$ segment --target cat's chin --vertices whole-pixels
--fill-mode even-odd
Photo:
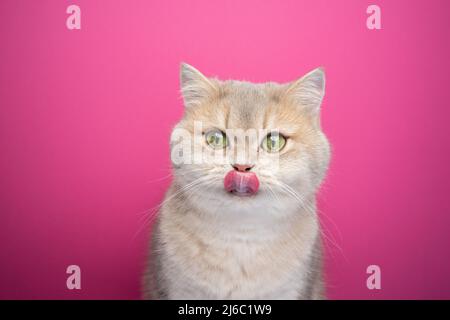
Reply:
[[[245,198],[256,197],[257,194],[251,191],[240,191],[234,190],[226,193],[228,194],[235,197]]]

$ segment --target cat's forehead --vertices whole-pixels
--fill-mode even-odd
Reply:
[[[225,108],[228,113],[227,120],[227,127],[234,128],[240,128],[245,129],[262,127],[264,119],[269,108],[279,103],[281,94],[283,89],[281,85],[274,83],[253,83],[233,80],[222,83],[223,94],[221,98],[221,103]]]
[[[271,82],[263,83],[254,83],[242,81],[230,80],[228,81],[221,82],[221,85],[223,94],[222,98],[233,102],[238,104],[255,103],[266,103],[271,100],[277,100],[280,96],[284,87],[285,86],[275,83]]]

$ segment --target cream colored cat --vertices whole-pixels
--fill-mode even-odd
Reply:
[[[330,156],[329,144],[320,127],[320,109],[325,87],[325,77],[322,69],[316,69],[298,80],[287,84],[268,83],[258,84],[236,81],[221,81],[206,77],[193,67],[183,64],[181,68],[181,87],[185,105],[185,115],[174,130],[184,130],[192,139],[193,147],[201,150],[205,159],[197,163],[178,163],[174,165],[174,179],[154,225],[148,268],[144,278],[144,297],[157,299],[324,299],[322,276],[320,229],[316,212],[315,194],[326,173]],[[237,139],[238,133],[249,129],[264,130],[266,135],[255,139]],[[210,159],[219,153],[224,154],[227,161],[219,163]],[[195,132],[195,123],[201,123],[202,131]],[[176,145],[172,135],[172,151]]]

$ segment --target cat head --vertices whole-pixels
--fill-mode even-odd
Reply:
[[[321,68],[316,69],[297,80],[287,84],[269,83],[258,84],[233,80],[223,81],[207,77],[190,65],[181,64],[181,90],[185,108],[184,116],[173,131],[171,140],[172,160],[174,164],[174,183],[198,206],[212,214],[223,214],[229,212],[251,215],[257,214],[262,210],[277,215],[288,214],[288,207],[301,207],[312,197],[323,179],[329,163],[330,149],[327,140],[320,127],[320,110],[325,88],[325,74]]]

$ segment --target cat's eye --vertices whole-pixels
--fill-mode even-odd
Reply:
[[[262,148],[268,152],[275,153],[273,152],[278,152],[282,150],[286,143],[286,138],[282,135],[277,132],[270,132],[264,139],[262,143]]]
[[[215,149],[219,149],[224,148],[228,145],[227,137],[226,137],[225,133],[220,130],[216,129],[209,131],[205,134],[206,141],[208,145]]]

